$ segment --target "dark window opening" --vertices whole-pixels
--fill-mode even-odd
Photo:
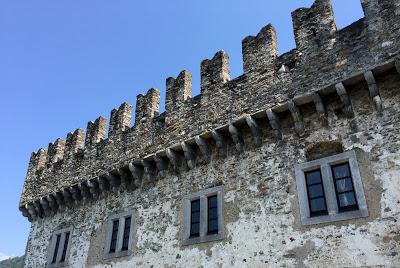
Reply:
[[[190,229],[190,237],[198,237],[200,234],[200,199],[196,200],[191,201],[191,210]]]
[[[285,64],[289,69],[290,70],[294,69],[296,65],[296,61],[295,60],[291,60],[293,61],[288,62]]]
[[[206,199],[208,200],[207,205],[207,233],[210,234],[217,234],[218,232],[218,212],[217,195],[213,196],[210,196]]]
[[[63,248],[62,255],[60,261],[60,262],[64,262],[66,258],[66,256],[69,240],[70,233],[68,231],[65,235],[65,238]]]
[[[315,29],[311,29],[311,31],[314,37],[318,36],[317,35],[317,33]]]
[[[56,238],[56,243],[53,255],[52,262],[52,263],[56,263],[58,250],[59,248],[61,236],[61,234],[58,234]]]
[[[321,171],[320,169],[308,172],[305,172],[307,191],[308,200],[310,212],[310,217],[317,216],[326,215],[328,214],[326,202],[325,194],[323,186]]]
[[[332,166],[332,171],[335,187],[335,189],[339,211],[340,212],[351,211],[359,209],[355,192],[351,173],[349,163],[346,163]]]
[[[129,217],[125,218],[124,232],[123,235],[122,249],[120,250],[124,251],[128,250],[129,245],[129,241],[131,225],[131,217]]]
[[[114,222],[113,220],[112,232],[110,246],[109,253],[115,253],[116,249],[117,240],[118,236],[119,220],[115,220]]]

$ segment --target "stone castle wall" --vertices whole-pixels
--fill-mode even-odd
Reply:
[[[83,128],[67,135],[66,141],[59,139],[49,145],[48,149],[41,149],[32,155],[20,204],[21,208],[43,197],[86,180],[100,176],[114,169],[123,167],[144,157],[172,147],[178,151],[183,151],[175,146],[184,140],[193,143],[193,138],[215,128],[234,122],[243,115],[273,108],[299,96],[317,91],[323,97],[333,85],[392,60],[399,54],[399,25],[398,21],[399,5],[398,1],[362,1],[366,17],[341,30],[337,31],[329,0],[318,0],[311,8],[295,10],[292,15],[297,48],[278,57],[274,26],[269,25],[262,29],[258,35],[248,37],[243,40],[243,56],[245,73],[237,78],[229,81],[229,56],[224,52],[219,52],[210,60],[204,60],[201,64],[201,95],[191,98],[191,74],[184,70],[176,79],[172,78],[167,79],[166,113],[159,115],[159,105],[160,93],[154,89],[149,90],[147,94],[137,96],[135,124],[130,128],[132,106],[126,103],[111,112],[108,137],[106,133],[107,120],[101,117],[94,122],[89,122],[86,132],[86,139]],[[302,105],[304,100],[295,100],[296,104]]]
[[[20,210],[32,223],[25,266],[30,267],[44,267],[47,260],[48,240],[52,231],[65,225],[74,226],[71,243],[72,267],[93,266],[103,267],[108,262],[102,259],[105,222],[110,213],[130,208],[135,211],[136,224],[133,256],[118,259],[112,267],[125,267],[129,265],[159,266],[166,265],[184,267],[189,265],[202,266],[291,266],[295,265],[324,266],[381,266],[400,265],[398,252],[400,236],[399,219],[400,187],[399,129],[400,47],[400,2],[395,0],[362,0],[365,17],[343,29],[337,31],[330,0],[316,0],[311,7],[292,12],[296,46],[292,51],[278,56],[275,29],[269,24],[256,35],[243,39],[243,75],[230,80],[228,55],[222,51],[201,63],[201,94],[193,98],[191,74],[185,70],[175,78],[168,78],[166,84],[166,112],[159,114],[160,93],[155,88],[137,97],[134,126],[130,127],[133,107],[126,103],[112,111],[107,135],[107,120],[101,117],[89,123],[86,131],[79,129],[68,135],[65,141],[60,139],[32,154],[20,203]],[[356,150],[365,189],[370,216],[366,218],[310,227],[300,225],[293,165],[306,161],[307,148],[330,141],[341,143],[344,150]],[[182,196],[216,185],[222,185],[224,189],[225,240],[193,246],[182,246]]]
[[[399,249],[400,229],[399,183],[400,173],[400,104],[400,76],[392,72],[379,79],[382,97],[385,101],[385,111],[380,115],[375,111],[363,84],[354,87],[350,95],[356,117],[352,119],[338,116],[337,111],[342,105],[338,98],[327,103],[328,127],[324,127],[311,107],[304,110],[306,131],[304,138],[298,139],[290,123],[282,128],[287,135],[284,141],[276,143],[274,134],[266,131],[262,147],[255,146],[250,135],[245,138],[246,146],[244,153],[238,153],[232,143],[224,154],[214,150],[209,164],[200,165],[194,169],[179,173],[169,170],[152,186],[143,187],[134,191],[121,191],[110,193],[100,200],[92,201],[32,222],[26,257],[26,267],[46,267],[49,240],[53,231],[73,225],[70,257],[71,267],[291,267],[398,267],[400,263]],[[323,141],[340,141],[345,150],[356,149],[370,216],[365,218],[306,227],[300,224],[297,195],[293,168],[294,164],[306,161],[306,148]],[[224,214],[225,240],[187,246],[182,246],[183,197],[188,194],[217,185],[224,186]],[[136,218],[132,256],[103,261],[103,255],[107,218],[112,212],[133,210]]]

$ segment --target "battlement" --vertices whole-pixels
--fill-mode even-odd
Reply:
[[[93,146],[106,138],[106,133],[107,119],[103,117],[98,117],[93,123],[92,121],[88,122],[87,127],[85,142],[85,147],[88,148]]]
[[[71,133],[67,133],[67,138],[65,144],[65,149],[63,158],[67,161],[72,161],[75,155],[83,148],[84,142],[84,134],[85,130],[81,128],[80,128]]]
[[[65,147],[65,140],[61,139],[57,139],[54,143],[50,143],[48,147],[47,154],[47,158],[46,160],[47,164],[52,164],[57,162],[63,158]]]
[[[206,59],[201,62],[201,94],[211,94],[213,90],[217,89],[223,84],[230,80],[230,72],[229,57],[227,53],[223,51],[218,51],[211,60]]]
[[[137,97],[136,102],[135,124],[136,125],[141,124],[139,123],[148,119],[150,120],[159,114],[160,96],[160,92],[153,88],[148,91],[146,95],[141,95],[140,93]]]
[[[126,103],[111,111],[108,134],[106,129],[107,121],[103,116],[87,124],[86,134],[82,128],[68,134],[66,140],[59,139],[44,149],[32,153],[19,209],[31,220],[46,214],[48,200],[55,200],[57,207],[99,196],[108,189],[133,189],[154,183],[161,172],[171,168],[176,171],[195,168],[197,164],[209,161],[215,150],[223,151],[232,143],[239,153],[246,150],[246,133],[250,133],[256,145],[261,145],[265,139],[265,132],[272,133],[278,141],[292,134],[299,138],[308,135],[303,116],[303,106],[311,105],[318,115],[323,126],[327,124],[325,103],[332,99],[341,101],[341,115],[347,118],[355,116],[349,94],[350,86],[359,83],[364,84],[375,110],[381,113],[384,107],[376,76],[400,68],[399,59],[400,51],[399,25],[396,21],[400,18],[400,3],[395,0],[362,0],[365,18],[341,30],[337,30],[330,0],[317,0],[311,7],[296,10],[292,14],[296,45],[296,49],[278,56],[275,28],[269,24],[256,35],[245,38],[242,42],[244,75],[230,80],[229,56],[223,51],[217,52],[212,58],[201,61],[201,94],[192,98],[192,75],[187,71],[183,71],[176,77],[166,79],[166,92],[165,113],[160,114],[160,91],[151,88],[146,95],[137,95],[134,126],[131,128],[132,106]],[[293,127],[294,133],[283,130],[289,123]]]
[[[35,172],[38,170],[42,169],[45,167],[46,163],[47,153],[47,149],[44,149],[42,148],[37,151],[39,152],[32,152],[31,157],[29,162],[28,173]]]
[[[292,19],[294,28],[294,32],[296,44],[299,51],[316,50],[329,40],[334,38],[336,30],[337,30],[332,6],[330,0],[318,0],[309,8],[302,8],[292,12]]]
[[[179,108],[186,101],[192,97],[192,76],[190,72],[184,70],[178,75],[176,79],[171,77],[166,80],[166,105],[165,103],[167,113],[170,113]]]
[[[111,112],[110,122],[109,129],[109,138],[112,139],[114,138],[123,132],[130,128],[130,124],[132,115],[132,107],[131,105],[127,103],[123,103],[118,109],[113,109]]]
[[[246,74],[263,71],[273,71],[275,67],[276,59],[278,55],[276,32],[274,28],[271,23],[262,29],[256,36],[249,36],[245,38],[242,42],[243,68]]]

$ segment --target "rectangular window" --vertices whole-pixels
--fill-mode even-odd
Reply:
[[[118,234],[119,224],[119,220],[114,220],[113,223],[112,230],[112,234],[111,238],[110,245],[109,253],[113,253],[117,250],[116,249]]]
[[[124,251],[128,250],[129,242],[130,233],[131,221],[131,217],[127,217],[126,219],[125,217],[124,231],[123,236],[122,249],[120,250]]]
[[[327,212],[326,200],[323,185],[321,173],[320,169],[312,171],[305,172],[305,176],[307,188],[307,193],[310,212],[310,216],[316,216],[325,215],[329,212]]]
[[[346,211],[358,210],[358,207],[356,195],[350,170],[349,163],[345,163],[333,166],[332,167],[332,171],[334,182],[339,211],[341,212]]]
[[[298,164],[295,167],[296,184],[301,221],[303,225],[319,224],[323,223],[346,220],[365,217],[369,215],[361,176],[357,160],[357,155],[355,150],[354,150]],[[363,154],[360,150],[358,153]]]
[[[208,209],[207,218],[207,226],[208,234],[217,234],[218,232],[218,212],[217,197],[215,194],[214,196],[210,196],[207,198],[208,200],[207,204],[208,202],[207,211]]]
[[[65,238],[63,248],[62,254],[60,262],[64,262],[66,258],[66,256],[69,240],[70,233],[68,231],[65,235]]]
[[[223,210],[223,186],[212,187],[195,193],[192,193],[184,197],[184,205],[183,235],[183,245],[188,245],[219,240],[224,239]]]
[[[200,199],[196,200],[191,201],[191,206],[190,233],[190,237],[198,237],[200,234]]]
[[[133,232],[134,220],[133,216],[132,211],[126,211],[128,212],[116,213],[111,214],[108,218],[106,238],[105,242],[103,259],[109,259],[117,257],[127,256],[132,253],[132,246]]]
[[[47,266],[53,268],[68,265],[68,256],[69,252],[72,228],[67,228],[61,230],[55,231],[52,235],[49,246],[49,252]]]
[[[56,263],[57,259],[58,249],[59,251],[59,246],[61,238],[61,234],[58,234],[56,237],[56,242],[53,255],[52,262],[52,263]]]

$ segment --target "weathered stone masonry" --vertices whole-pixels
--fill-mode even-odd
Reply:
[[[82,128],[68,134],[66,140],[59,139],[44,149],[32,154],[20,203],[20,210],[32,223],[25,260],[25,267],[44,267],[47,263],[50,237],[54,231],[73,226],[69,262],[71,267],[103,267],[107,264],[113,267],[125,267],[129,265],[160,266],[273,266],[400,266],[400,227],[398,222],[400,213],[400,115],[400,2],[395,0],[363,0],[364,18],[341,30],[337,31],[330,0],[317,0],[312,7],[297,10],[292,13],[296,44],[296,48],[278,57],[275,29],[269,24],[256,35],[243,39],[243,75],[230,81],[229,56],[223,50],[201,64],[201,95],[192,98],[192,75],[184,70],[176,78],[167,78],[166,112],[159,114],[160,93],[155,88],[137,97],[134,127],[130,127],[133,106],[125,103],[111,112],[108,137],[106,132],[107,120],[102,117],[88,123],[86,134]],[[328,154],[332,152],[355,150],[362,179],[369,212],[368,217],[308,226],[301,226],[293,165],[311,160],[316,155]],[[224,190],[224,236],[222,240],[186,246],[182,244],[184,196],[214,186],[222,186]],[[112,213],[132,210],[135,219],[132,255],[111,259],[103,259],[107,217]]]

